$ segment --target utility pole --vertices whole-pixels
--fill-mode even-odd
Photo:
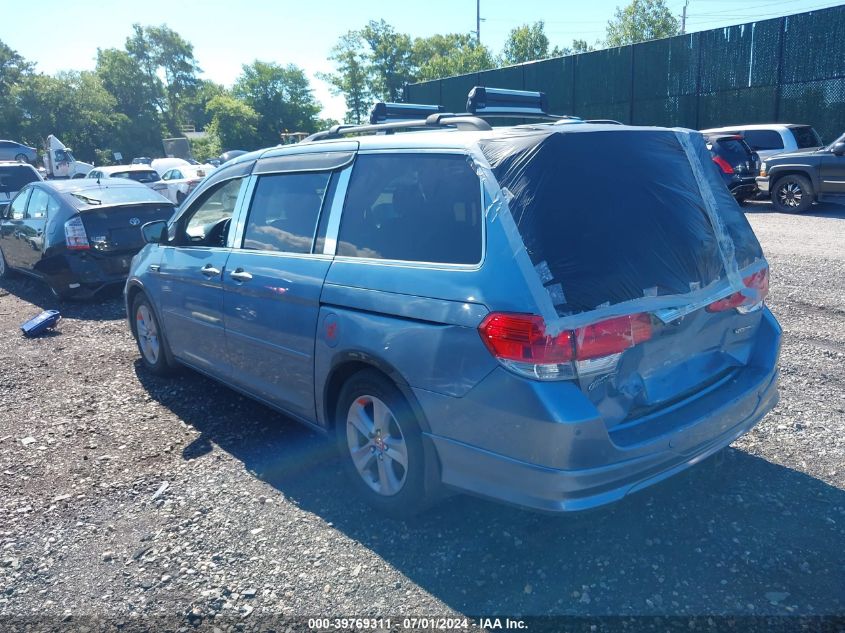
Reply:
[[[477,15],[476,24],[476,38],[477,44],[480,44],[480,25],[481,21],[480,12],[480,0],[476,0]]]
[[[687,12],[687,8],[690,0],[685,0],[682,13],[681,20],[681,35],[685,34],[686,30],[685,31],[686,24]]]

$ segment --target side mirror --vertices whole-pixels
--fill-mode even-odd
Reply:
[[[167,241],[168,237],[167,230],[167,222],[162,220],[145,223],[141,228],[142,235],[145,242],[149,244],[158,244]]]
[[[834,155],[841,156],[845,153],[845,142],[836,142],[832,147],[832,152]]]

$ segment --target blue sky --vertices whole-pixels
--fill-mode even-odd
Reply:
[[[384,19],[399,30],[418,37],[447,32],[469,32],[475,30],[476,0],[436,0],[391,2],[326,0],[315,1],[261,0],[238,1],[144,0],[140,2],[93,2],[86,0],[0,0],[0,38],[45,72],[94,69],[97,48],[122,47],[133,23],[152,24],[166,23],[194,45],[195,54],[206,78],[230,86],[243,65],[255,59],[302,66],[312,80],[315,95],[324,108],[324,115],[340,119],[345,109],[342,97],[331,97],[327,85],[313,77],[316,72],[333,70],[326,57],[340,34],[363,25],[370,19]],[[568,45],[575,37],[593,42],[604,37],[606,23],[619,5],[627,4],[627,0],[481,0],[481,40],[498,54],[510,29],[523,23],[544,20],[552,44]],[[839,0],[689,0],[687,31],[696,31],[842,4]],[[679,16],[685,0],[668,0],[672,11]]]

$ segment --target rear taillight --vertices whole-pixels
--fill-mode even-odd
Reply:
[[[478,328],[483,341],[492,354],[503,364],[516,372],[526,376],[543,380],[573,379],[580,373],[590,373],[597,370],[606,371],[614,368],[621,353],[639,343],[652,338],[651,317],[647,314],[627,315],[606,320],[573,330],[567,330],[555,335],[547,335],[542,317],[534,315],[507,313],[492,313],[486,317]],[[611,363],[595,362],[599,359],[608,359]]]
[[[68,250],[88,250],[90,247],[86,231],[81,218],[77,215],[69,220],[64,224],[64,228],[66,240],[66,246]]]
[[[712,161],[716,163],[725,174],[734,174],[734,168],[725,160],[719,156],[713,156]]]
[[[708,305],[706,309],[710,312],[721,312],[735,308],[740,313],[752,312],[761,308],[769,290],[769,271],[767,267],[743,279],[744,285],[749,289],[745,291],[739,291]]]

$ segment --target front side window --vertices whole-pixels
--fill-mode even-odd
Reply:
[[[359,156],[353,171],[340,225],[337,254],[343,256],[435,263],[476,264],[481,260],[482,243],[480,183],[466,156],[461,154],[386,153]]]
[[[184,228],[181,235],[177,235],[177,241],[184,245],[213,246],[225,246],[231,219],[235,209],[243,178],[235,178],[221,183],[205,192],[193,206],[181,223]]]
[[[310,253],[319,215],[330,179],[330,172],[281,174],[262,176],[257,182],[244,233],[243,249],[274,251],[292,253]]]

